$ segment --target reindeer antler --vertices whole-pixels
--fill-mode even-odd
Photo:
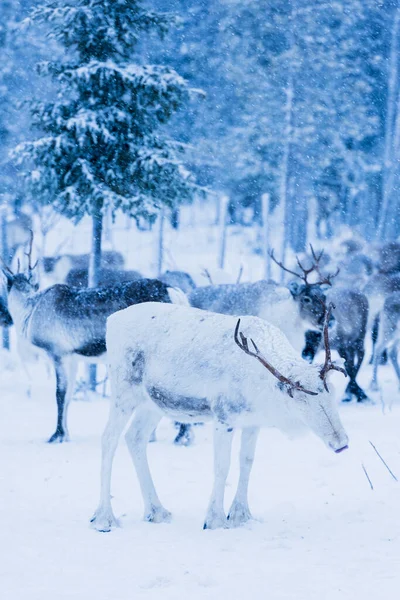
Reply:
[[[36,267],[38,263],[38,260],[32,267],[31,261],[32,255],[33,243],[34,235],[32,230],[30,230],[30,236],[29,251],[26,253],[25,254],[28,258],[28,266],[29,272],[33,271]]]
[[[298,277],[304,281],[306,282],[303,276],[300,274],[285,267],[282,262],[278,261],[275,257],[274,254],[274,250],[272,249],[269,253],[270,256],[273,261],[281,268],[285,271],[293,275]]]
[[[299,275],[304,281],[306,285],[311,285],[308,281],[307,279],[308,275],[312,273],[313,271],[317,270],[317,266],[313,264],[309,269],[304,268],[300,261],[298,257],[296,255],[296,260],[298,265],[303,272],[303,275]]]
[[[295,276],[300,278],[307,285],[312,285],[308,281],[307,277],[311,273],[316,270],[316,265],[314,264],[308,269],[304,268],[300,261],[296,255],[296,260],[299,267],[303,273],[303,274],[293,271],[284,266],[283,263],[277,260],[274,255],[274,251],[273,248],[270,252],[270,256],[273,261],[280,267],[285,271]]]
[[[315,269],[319,276],[321,280],[316,284],[321,285],[325,284],[331,286],[332,286],[332,279],[338,275],[341,269],[338,267],[335,273],[326,275],[326,276],[321,273],[319,263],[324,253],[324,249],[322,249],[318,257],[317,256],[313,248],[312,244],[310,244],[311,253],[315,262]]]
[[[315,252],[311,244],[310,245],[311,251],[314,262],[310,268],[306,269],[302,264],[297,256],[296,257],[297,263],[303,274],[298,273],[287,268],[283,264],[275,258],[273,249],[270,252],[270,256],[273,261],[280,267],[285,271],[300,278],[307,285],[321,285],[326,284],[332,286],[331,280],[338,275],[340,269],[338,268],[335,274],[325,276],[321,274],[319,263],[324,253],[322,249],[318,256]],[[307,278],[314,271],[320,276],[320,280],[314,283],[310,283]]]
[[[297,390],[310,395],[318,395],[317,392],[310,391],[306,389],[298,382],[294,382],[284,376],[274,367],[268,362],[266,358],[262,356],[255,343],[252,338],[250,342],[254,345],[255,353],[249,349],[247,338],[239,331],[240,325],[240,319],[239,319],[236,326],[234,334],[234,339],[237,345],[247,354],[255,358],[275,376],[280,382],[286,386],[288,395],[293,398],[293,390]],[[240,340],[238,339],[240,334]]]
[[[322,285],[326,284],[327,285],[332,286],[332,282],[331,280],[339,274],[340,270],[339,266],[335,273],[330,274],[326,275],[322,275],[318,269],[317,270],[318,273],[320,277],[320,281],[313,285]]]
[[[0,255],[0,260],[5,270],[12,276],[14,275],[14,274],[1,256]]]
[[[206,268],[204,268],[201,274],[209,280],[210,285],[213,285],[212,277],[211,276],[208,269]]]
[[[346,378],[347,376],[345,369],[334,364],[331,359],[331,352],[329,338],[329,330],[328,332],[329,322],[332,311],[335,307],[333,303],[330,303],[328,307],[325,310],[324,324],[323,331],[324,342],[325,352],[325,362],[320,372],[320,378],[322,379],[326,391],[329,392],[326,380],[327,373],[331,370],[335,370],[343,373]]]
[[[321,259],[324,254],[324,249],[322,249],[318,257],[315,252],[311,243],[310,242],[310,247],[312,255],[316,265],[319,265],[319,263]]]

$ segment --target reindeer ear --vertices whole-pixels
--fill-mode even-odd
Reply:
[[[29,282],[31,285],[35,290],[36,292],[39,288],[39,279],[37,269],[33,268],[35,269],[30,270],[29,273],[28,278]]]
[[[332,288],[332,286],[331,285],[326,283],[321,283],[323,284],[319,284],[321,285],[319,286],[322,291],[325,292]]]
[[[293,297],[295,297],[299,295],[301,291],[302,288],[302,284],[299,283],[295,280],[293,280],[289,282],[287,286]]]
[[[334,365],[341,368],[345,369],[345,361],[342,357],[338,356],[337,356],[333,362]]]
[[[14,277],[12,273],[8,270],[4,268],[1,268],[1,270],[3,274],[6,279],[8,284],[12,284],[13,283],[13,279]]]

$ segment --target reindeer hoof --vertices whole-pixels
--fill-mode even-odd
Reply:
[[[238,527],[253,519],[253,518],[248,507],[240,503],[236,503],[234,502],[231,507],[230,511],[228,515],[229,527]]]
[[[375,401],[367,396],[365,396],[365,397],[357,399],[357,403],[368,405],[375,405],[376,403]]]
[[[222,514],[212,512],[207,514],[203,527],[203,530],[207,529],[211,529],[226,528],[228,527],[227,518],[226,520],[225,514],[221,513]]]
[[[96,511],[90,521],[92,527],[99,532],[109,532],[115,528],[120,526],[118,521],[111,512]]]
[[[351,402],[352,400],[352,396],[350,395],[345,396],[342,400],[342,402],[347,403]]]
[[[50,438],[47,442],[51,444],[55,443],[59,443],[68,442],[69,440],[69,436],[67,433],[55,432]]]
[[[313,361],[314,356],[310,353],[304,352],[302,354],[302,358],[311,364]]]
[[[167,523],[171,522],[172,514],[162,506],[158,507],[152,506],[150,512],[145,514],[144,519],[145,521],[155,523],[163,523],[163,522]]]

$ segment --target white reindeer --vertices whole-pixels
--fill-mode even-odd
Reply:
[[[400,344],[400,292],[397,291],[390,294],[385,300],[383,308],[379,315],[379,329],[373,356],[373,376],[370,387],[375,391],[379,391],[378,376],[378,370],[380,358],[385,350],[388,350],[388,354],[397,376],[399,388],[400,391],[400,367],[398,363],[398,351]]]
[[[102,438],[101,494],[99,507],[91,520],[98,531],[108,531],[117,524],[110,501],[110,484],[113,459],[120,435],[133,414],[133,420],[126,434],[126,441],[136,469],[144,501],[144,519],[153,522],[169,521],[170,514],[162,505],[157,495],[148,466],[146,448],[151,433],[163,415],[178,421],[212,420],[214,424],[214,486],[203,528],[225,527],[227,523],[223,506],[225,484],[230,464],[230,452],[234,428],[242,429],[240,460],[240,478],[236,494],[229,513],[229,523],[236,526],[251,518],[247,497],[248,482],[253,461],[258,431],[261,426],[276,427],[287,432],[308,427],[322,439],[330,449],[338,453],[347,447],[348,438],[342,426],[332,394],[327,390],[326,375],[332,369],[343,371],[331,362],[328,335],[329,310],[325,319],[324,336],[326,344],[325,365],[310,365],[300,358],[279,329],[257,317],[247,316],[240,318],[202,311],[194,308],[147,303],[117,312],[108,318],[106,340],[110,365],[112,396],[109,420]],[[253,350],[249,348],[245,334],[251,338]],[[245,335],[238,333],[241,320]]]

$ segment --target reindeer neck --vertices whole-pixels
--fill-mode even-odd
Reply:
[[[22,335],[23,337],[27,337],[27,331],[30,319],[36,307],[40,297],[38,293],[25,294],[12,288],[9,294],[8,302],[9,310],[16,328],[18,335]]]

